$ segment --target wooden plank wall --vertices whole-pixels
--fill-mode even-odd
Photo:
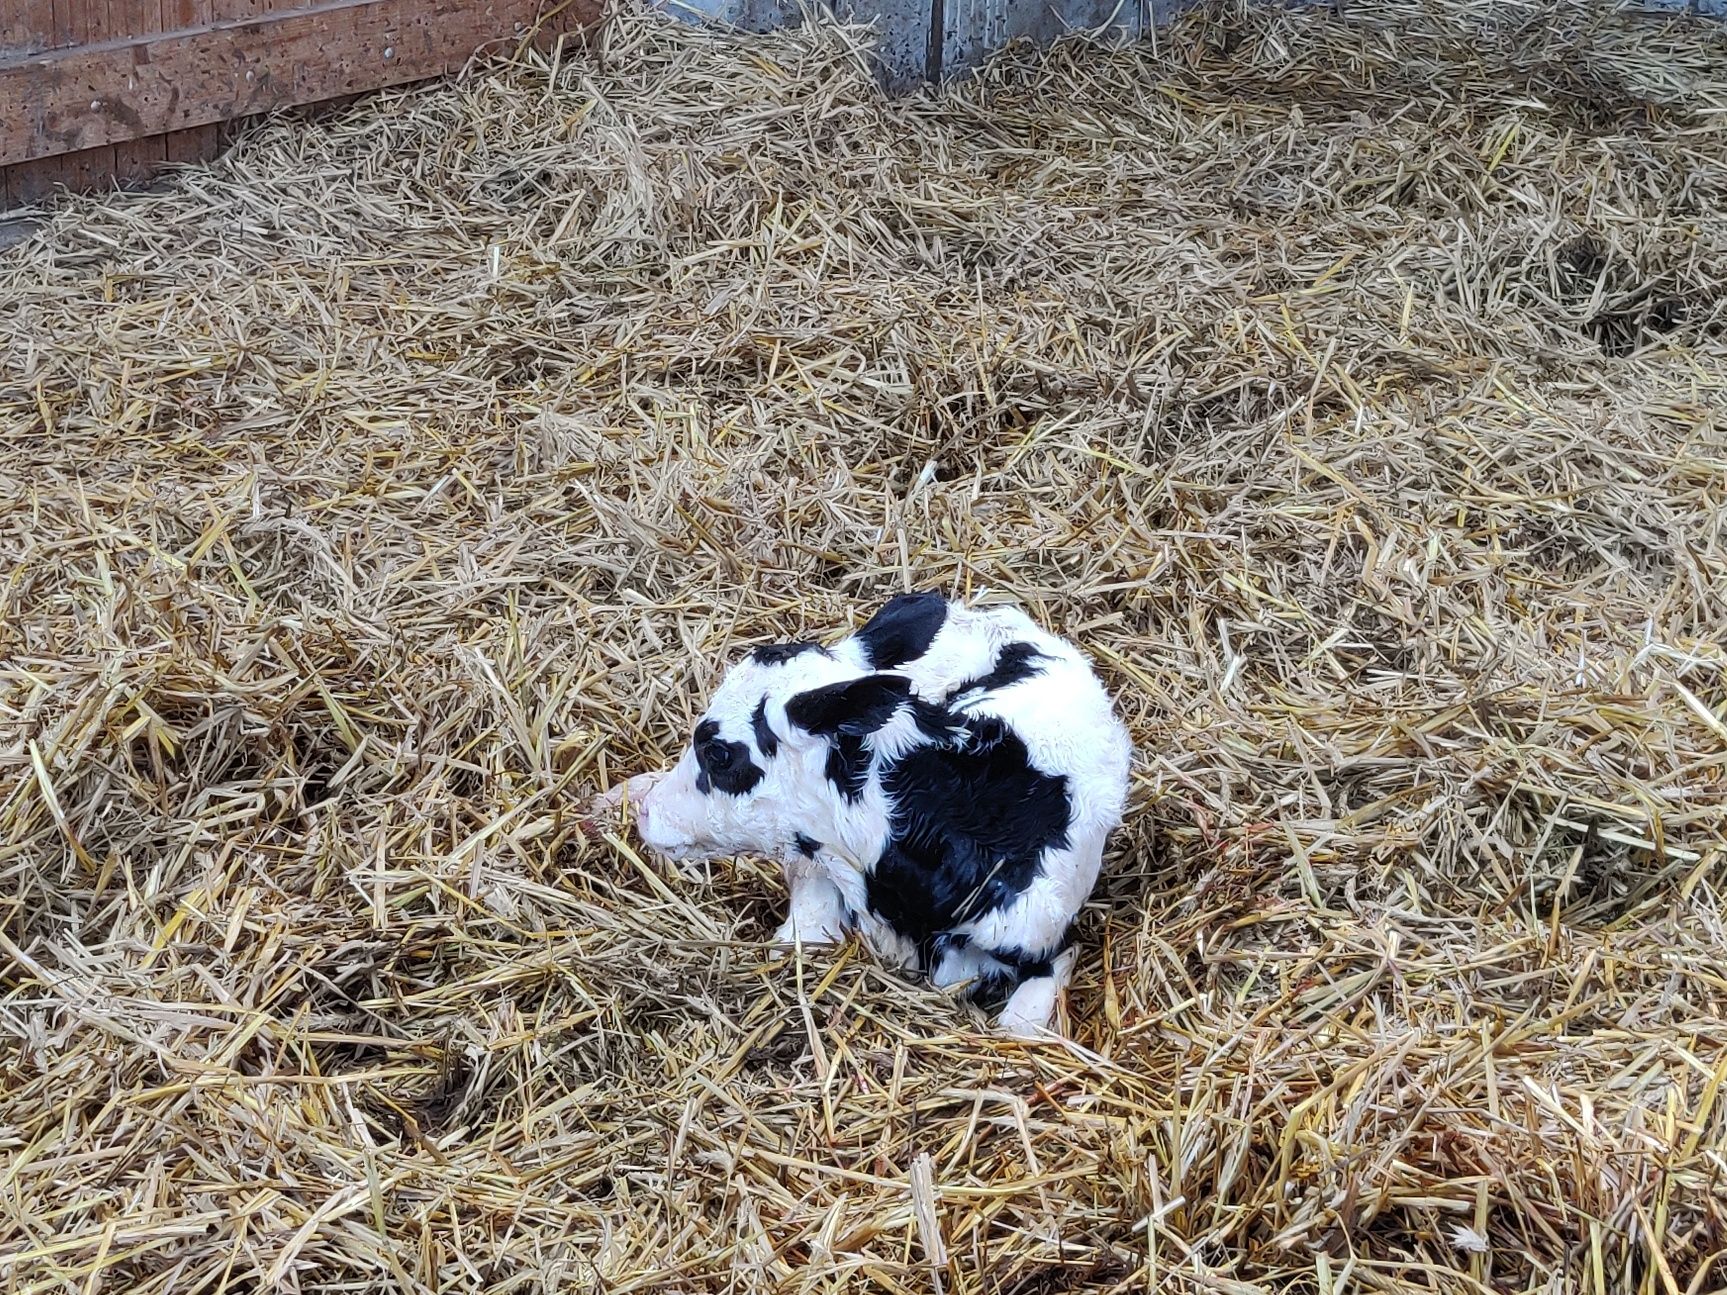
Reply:
[[[598,0],[197,0],[0,0],[0,213],[42,200],[63,185],[74,190],[144,180],[164,163],[213,157],[230,125],[252,113],[331,99],[438,75],[461,66],[476,50],[495,43],[506,49],[522,30],[539,25],[543,37],[598,20]]]
[[[9,28],[0,29],[0,52],[35,52],[73,47],[121,35],[148,35],[211,22],[215,19],[268,9],[273,4],[286,8],[303,0],[5,0]],[[79,191],[112,182],[130,184],[148,177],[162,161],[201,160],[215,155],[221,135],[220,126],[210,124],[116,145],[103,145],[0,167],[0,211],[38,202],[54,193],[60,185]]]

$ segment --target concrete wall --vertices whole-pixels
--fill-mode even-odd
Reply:
[[[878,52],[887,84],[898,89],[976,67],[994,50],[1022,36],[1041,42],[1075,29],[1109,29],[1129,38],[1143,33],[1151,24],[1164,22],[1182,7],[1182,0],[832,0],[832,11],[844,22],[874,23],[880,33]],[[804,13],[797,0],[656,0],[664,9],[695,21],[714,21],[761,32],[800,21]]]
[[[1186,0],[827,0],[836,15],[846,22],[876,22],[880,34],[879,52],[887,85],[901,89],[978,66],[992,51],[1022,36],[1042,43],[1068,30],[1108,28],[1128,38],[1142,35],[1152,26],[1164,24],[1185,6]],[[654,0],[664,8],[694,21],[716,21],[754,31],[764,31],[802,21],[804,0]],[[1630,6],[1653,12],[1691,13],[1727,19],[1727,0],[1625,0]],[[1268,3],[1304,3],[1300,0],[1264,0]]]
[[[1643,0],[1639,7],[1650,10],[1679,12],[1695,14],[1717,18],[1727,18],[1727,0]]]

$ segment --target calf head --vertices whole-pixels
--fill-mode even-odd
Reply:
[[[878,734],[911,699],[911,684],[903,675],[861,672],[812,643],[760,647],[729,671],[694,729],[691,742],[674,767],[644,797],[637,812],[641,837],[652,850],[678,860],[746,853],[785,855],[833,839],[848,800],[842,793],[844,775],[856,769],[836,768],[835,753],[843,749],[856,753],[865,739]]]

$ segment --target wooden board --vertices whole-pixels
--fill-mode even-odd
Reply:
[[[193,162],[212,159],[221,150],[222,128],[214,123],[174,132],[163,137],[165,160],[171,162]],[[213,6],[213,0],[161,0],[164,16],[164,31],[174,31],[205,26],[218,19],[238,16]]]
[[[545,19],[541,32],[598,20],[598,0],[344,0],[328,0],[313,6],[213,21],[164,33],[111,36],[107,19],[93,32],[87,17],[69,37],[75,41],[103,35],[95,42],[0,55],[0,165],[83,151],[436,76],[458,68],[479,49],[508,49]],[[106,8],[106,0],[76,0],[74,11]],[[262,9],[269,0],[240,0]]]
[[[161,34],[164,28],[162,0],[91,0],[89,7],[93,11],[86,41],[107,40],[131,36],[152,36]],[[106,171],[123,183],[134,182],[152,173],[165,158],[165,146],[160,136],[116,142],[106,165],[94,168],[82,178],[85,184],[101,184]]]
[[[64,12],[57,19],[53,0],[0,0],[0,60],[12,55],[36,52],[72,43],[72,38],[62,34],[68,14]],[[34,200],[37,195],[59,180],[59,169],[54,163],[36,162],[0,168],[0,213]]]

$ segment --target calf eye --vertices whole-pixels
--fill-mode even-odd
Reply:
[[[705,745],[703,753],[707,766],[714,771],[722,771],[730,766],[734,758],[734,752],[729,743],[721,740],[712,740]]]

